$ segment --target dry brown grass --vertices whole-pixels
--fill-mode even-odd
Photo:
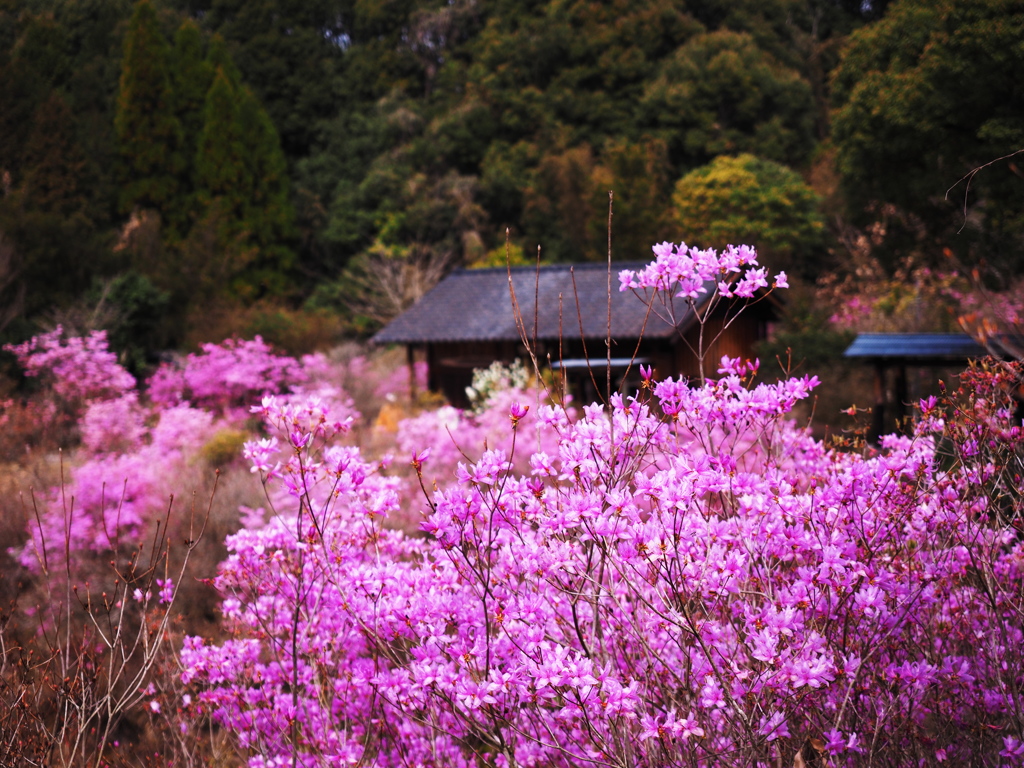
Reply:
[[[82,701],[103,696],[107,682],[103,674],[83,674],[83,670],[111,668],[93,641],[86,642],[93,619],[111,615],[108,609],[98,609],[101,593],[118,594],[116,576],[154,559],[175,574],[184,565],[166,632],[169,641],[155,658],[133,657],[125,668],[130,675],[142,674],[165,703],[161,717],[142,704],[133,704],[117,722],[112,743],[103,752],[106,765],[241,765],[238,755],[215,730],[192,728],[185,740],[175,726],[174,708],[180,705],[180,675],[174,658],[183,636],[197,634],[220,640],[219,597],[210,581],[227,553],[223,540],[239,527],[239,506],[259,506],[263,501],[262,487],[240,462],[222,462],[221,451],[211,451],[221,469],[214,467],[203,452],[173,479],[175,494],[165,509],[153,510],[153,526],[133,544],[124,542],[120,553],[85,554],[71,577],[78,590],[65,589],[66,576],[60,568],[48,576],[22,567],[10,550],[24,545],[35,519],[33,506],[45,511],[61,481],[61,454],[28,453],[27,460],[0,465],[0,634],[0,710],[0,765],[60,765],[65,758],[52,740],[52,723],[58,723],[75,740],[75,717],[61,719],[61,713],[77,695]],[[146,630],[151,617],[141,615],[124,625],[129,634]],[[76,458],[73,452],[63,457],[65,477],[69,477]],[[168,534],[163,547],[157,534],[157,518]],[[24,717],[8,706],[15,699],[24,703]],[[58,683],[62,679],[74,680],[74,688],[67,691]],[[86,594],[92,594],[92,608],[83,601]],[[133,550],[147,553],[135,558]]]

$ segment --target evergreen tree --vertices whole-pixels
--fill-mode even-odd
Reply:
[[[669,166],[666,147],[663,141],[649,139],[641,143],[610,140],[603,148],[600,162],[593,176],[594,193],[597,197],[593,207],[599,214],[590,223],[591,240],[600,245],[594,249],[600,254],[607,238],[607,224],[608,190],[614,191],[613,244],[613,257],[623,260],[641,260],[649,258],[651,244],[669,240],[674,236],[671,224],[671,180],[668,174]]]
[[[204,211],[203,229],[213,232],[223,251],[221,263],[209,276],[245,299],[254,299],[266,293],[280,293],[284,290],[286,273],[292,267],[293,255],[288,245],[293,221],[286,167],[278,136],[269,118],[249,89],[239,81],[236,68],[216,61],[224,53],[220,43],[211,45],[210,66],[216,69],[205,103],[203,129],[199,137],[195,166],[197,194]]]
[[[16,304],[18,313],[28,317],[75,300],[92,277],[111,267],[104,234],[98,230],[88,213],[89,203],[83,172],[86,164],[82,150],[76,139],[73,115],[63,98],[52,91],[35,110],[28,140],[22,150],[23,171],[20,183],[0,198],[0,230],[8,250],[9,290],[3,301]]]
[[[171,54],[170,80],[174,111],[182,130],[182,149],[185,160],[179,182],[179,194],[167,214],[168,219],[182,232],[186,232],[195,219],[197,203],[195,198],[196,188],[194,163],[197,156],[200,137],[202,133],[206,98],[213,81],[213,69],[205,54],[206,46],[203,35],[198,26],[190,19],[186,19],[176,33]]]
[[[212,83],[214,73],[205,53],[206,45],[201,31],[194,21],[186,19],[179,28],[175,36],[171,57],[170,79],[175,111],[183,130],[183,143],[187,157],[194,157],[203,123],[203,112],[206,96]]]
[[[84,154],[76,139],[74,119],[70,109],[59,93],[53,92],[37,108],[30,135],[21,155],[26,170],[23,177],[24,205],[47,212],[72,216],[83,212],[87,204],[87,194],[81,183],[85,164]]]
[[[19,179],[23,164],[23,149],[31,136],[37,108],[48,96],[54,88],[62,86],[70,66],[66,31],[49,15],[34,15],[25,12],[16,19],[11,11],[4,11],[0,17],[0,26],[3,30],[4,43],[0,45],[0,146],[0,171],[10,174],[14,183]]]
[[[283,242],[290,236],[292,213],[286,164],[281,148],[280,139],[268,114],[249,88],[241,87],[238,99],[238,118],[243,129],[243,149],[251,185],[245,207],[245,216],[255,240],[264,247]]]
[[[223,38],[242,74],[242,80],[250,85],[278,131],[285,156],[291,161],[307,156],[313,148],[320,121],[333,115],[338,109],[331,83],[337,65],[344,56],[344,34],[350,27],[352,3],[335,0],[215,0],[170,0],[175,6],[188,8],[192,14],[202,10],[202,25]]]
[[[113,117],[121,48],[120,28],[124,27],[132,8],[123,0],[51,0],[30,3],[0,0],[0,325],[9,335],[31,333],[36,316],[74,303],[93,277],[114,270],[116,258],[110,251],[111,225],[116,193]]]
[[[159,28],[156,12],[149,0],[138,0],[125,39],[115,125],[123,167],[124,183],[121,194],[121,209],[126,212],[137,206],[162,210],[173,205],[181,189],[181,177],[187,162],[183,154],[183,130],[177,115],[170,74],[170,49]]]
[[[119,225],[118,206],[122,185],[121,166],[115,125],[124,40],[133,11],[133,0],[51,0],[55,22],[63,29],[68,41],[69,63],[66,79],[56,85],[73,115],[76,139],[82,150],[86,165],[83,171],[83,192],[88,201],[90,217],[98,228],[102,228],[109,243],[111,230]]]
[[[243,76],[229,51],[227,43],[220,34],[216,33],[211,36],[208,48],[208,52],[205,64],[209,71],[211,77],[216,74],[217,69],[222,70],[232,88],[237,88],[243,80]]]
[[[197,186],[207,203],[212,199],[231,197],[240,204],[234,207],[237,213],[242,214],[241,203],[251,185],[244,156],[245,146],[237,96],[237,82],[232,83],[222,67],[218,67],[205,100],[203,127],[199,140],[195,168]]]
[[[696,36],[663,62],[658,77],[649,81],[643,103],[644,113],[668,143],[674,164],[682,168],[703,164],[720,154],[752,153],[781,162],[797,165],[806,161],[813,146],[815,114],[811,87],[796,71],[782,64],[758,46],[750,34],[721,30]]]

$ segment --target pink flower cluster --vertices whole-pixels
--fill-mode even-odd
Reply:
[[[344,424],[345,432],[360,415],[342,384],[352,375],[351,364],[333,362],[320,353],[303,356],[299,362],[299,374],[296,380],[290,383],[289,387],[280,391],[289,393],[282,396],[282,402],[291,402],[303,407],[308,407],[311,401],[318,407],[331,414],[337,424]]]
[[[64,337],[63,328],[59,326],[51,332],[37,336],[19,345],[6,345],[4,349],[13,353],[27,376],[42,378],[57,397],[65,403],[78,406],[93,401],[113,399],[132,391],[136,381],[117,361],[116,355],[108,350],[105,331],[94,331],[85,337]]]
[[[224,610],[239,638],[222,647],[191,640],[183,656],[188,682],[203,682],[205,706],[259,756],[284,759],[298,749],[302,765],[374,758],[378,764],[470,764],[487,755],[500,764],[707,764],[795,752],[805,738],[823,738],[836,759],[853,763],[890,750],[919,749],[924,736],[959,762],[997,747],[1021,702],[1023,548],[1012,532],[985,524],[985,498],[970,491],[979,474],[942,472],[931,438],[893,438],[876,458],[834,454],[777,420],[723,452],[720,402],[665,423],[642,401],[617,399],[611,411],[591,406],[575,424],[550,407],[539,418],[562,429],[556,458],[539,458],[531,475],[513,474],[505,451],[491,450],[458,470],[459,482],[432,495],[423,540],[408,540],[378,524],[397,503],[389,483],[351,449],[315,448],[316,432],[297,434],[285,447],[273,474],[288,498],[264,528],[235,535],[217,585],[228,595]],[[714,382],[707,401],[740,399]],[[775,409],[783,409],[790,394],[776,391]],[[971,576],[977,567],[991,576],[988,585]]]
[[[79,428],[83,447],[92,454],[131,452],[140,446],[146,431],[145,424],[146,414],[138,399],[138,392],[131,391],[118,398],[91,403],[86,409],[80,421]]]
[[[38,569],[46,557],[51,564],[64,555],[80,565],[90,553],[102,553],[133,543],[147,527],[166,513],[172,495],[182,491],[177,482],[186,466],[214,432],[214,419],[211,413],[181,405],[159,411],[155,425],[146,430],[134,395],[108,402],[113,408],[98,415],[95,404],[87,411],[83,438],[87,449],[95,449],[69,470],[65,487],[53,489],[38,523],[30,526],[31,538],[18,554],[21,563],[32,570]]]
[[[346,389],[356,390],[372,385],[373,393],[378,397],[384,399],[391,397],[398,399],[408,399],[410,395],[410,384],[408,368],[401,365],[392,367],[382,374],[372,360],[363,355],[354,355],[340,368],[341,380]],[[413,369],[414,383],[418,392],[427,391],[427,363],[421,360],[414,362]]]
[[[90,557],[134,540],[167,512],[170,496],[189,490],[180,487],[181,477],[226,418],[239,422],[249,414],[251,402],[257,395],[279,396],[295,422],[286,433],[313,428],[328,406],[338,418],[330,425],[334,430],[347,429],[355,415],[348,397],[333,381],[339,372],[321,356],[309,356],[301,362],[276,354],[259,338],[252,341],[229,340],[222,345],[206,345],[202,354],[189,356],[180,370],[164,365],[151,380],[151,401],[141,403],[132,378],[117,366],[102,334],[94,334],[87,339],[62,339],[51,333],[14,350],[30,372],[53,379],[55,391],[83,402],[84,411],[77,424],[82,446],[69,464],[63,487],[52,490],[38,521],[30,526],[30,541],[16,553],[22,563],[33,570],[64,555],[83,568]],[[107,375],[112,386],[105,389],[89,379]],[[287,405],[301,394],[303,405]]]
[[[756,251],[750,246],[729,246],[720,253],[714,249],[700,249],[686,245],[664,242],[653,247],[656,260],[640,270],[624,270],[619,274],[620,290],[650,289],[665,292],[673,292],[678,297],[694,301],[711,290],[725,298],[751,298],[760,290],[768,287],[767,269],[758,265]],[[775,278],[774,287],[784,288],[788,286],[786,273],[780,272]]]
[[[555,453],[558,443],[558,432],[550,425],[524,414],[517,419],[518,430],[514,433],[510,430],[510,411],[515,403],[521,408],[532,404],[535,410],[546,401],[546,394],[536,388],[525,389],[512,388],[494,390],[476,413],[445,406],[405,419],[399,423],[396,441],[400,456],[408,456],[425,449],[429,451],[430,458],[424,473],[430,482],[445,482],[451,478],[460,462],[478,458],[486,447],[502,450],[513,456],[514,441],[519,441],[519,449],[515,454],[514,467],[521,471],[529,471],[529,455],[534,452]]]
[[[816,384],[807,378],[758,385],[748,364],[724,359],[719,378],[694,387],[668,380],[574,416],[554,406],[513,401],[491,409],[508,439],[456,464],[455,478],[428,492],[421,537],[408,537],[381,524],[400,504],[394,481],[335,439],[341,430],[329,412],[305,419],[269,400],[260,409],[274,436],[246,448],[274,507],[265,523],[228,538],[229,556],[217,578],[232,639],[217,644],[192,637],[181,652],[185,681],[200,691],[193,704],[235,733],[252,766],[297,765],[696,766],[790,764],[806,746],[836,765],[1024,764],[1024,537],[1011,502],[1014,481],[991,460],[1002,434],[993,425],[1010,417],[1005,408],[983,408],[972,437],[994,442],[952,464],[937,450],[935,413],[915,437],[891,437],[871,456],[830,450],[785,420],[789,409]],[[685,254],[694,264],[656,287],[704,285],[702,254]],[[412,453],[417,472],[443,448],[421,446]],[[539,445],[524,434],[531,419],[554,436]]]
[[[186,402],[196,407],[213,411],[220,415],[244,418],[251,403],[264,395],[287,391],[290,387],[303,383],[306,377],[302,368],[294,358],[278,355],[258,336],[251,340],[230,339],[218,344],[204,344],[200,353],[189,354],[179,365],[163,364],[148,381],[148,395],[153,402],[164,407]]]

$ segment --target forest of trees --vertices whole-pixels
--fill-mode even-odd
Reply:
[[[614,190],[614,255],[623,261],[647,258],[651,244],[666,239],[718,246],[738,241],[758,244],[763,261],[810,282],[850,267],[865,252],[890,276],[907,260],[1015,271],[1024,257],[1024,173],[1013,153],[1024,148],[1024,0],[455,0],[0,0],[0,342],[17,341],[57,321],[82,331],[104,326],[129,365],[142,366],[158,350],[255,330],[294,348],[327,329],[365,334],[394,311],[374,300],[378,274],[440,274],[452,266],[504,264],[506,251],[516,260],[567,261],[605,258],[608,191]],[[423,281],[408,280],[410,302]]]

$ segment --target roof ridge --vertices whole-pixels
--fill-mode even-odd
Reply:
[[[606,272],[608,268],[607,262],[574,262],[570,263],[531,265],[524,265],[477,268],[463,267],[456,268],[450,274],[480,274],[507,273],[510,269],[513,273],[543,271],[567,271],[571,269],[579,271],[589,271],[599,269]],[[635,260],[637,261],[612,261],[613,272],[617,269],[627,269],[641,267],[651,262]]]

